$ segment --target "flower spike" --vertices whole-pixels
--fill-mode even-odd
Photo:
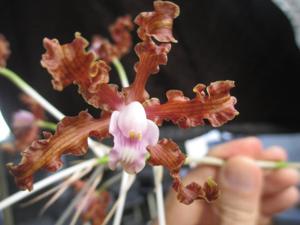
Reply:
[[[106,110],[117,110],[123,103],[123,96],[118,92],[116,87],[108,84],[110,67],[105,62],[100,60],[96,60],[96,56],[91,52],[86,52],[85,49],[89,43],[85,39],[81,37],[79,33],[76,33],[73,42],[67,44],[61,45],[59,43],[56,39],[51,40],[47,38],[44,39],[44,46],[47,50],[45,54],[43,54],[41,62],[42,66],[46,68],[53,78],[52,82],[54,89],[60,91],[72,83],[79,85],[79,92],[87,102],[97,108],[100,108]]]
[[[62,162],[60,158],[63,154],[82,155],[86,153],[87,149],[87,139],[90,135],[100,138],[108,137],[108,130],[109,118],[95,119],[89,114],[83,110],[78,116],[72,117],[66,117],[59,123],[55,134],[47,133],[44,132],[45,139],[35,141],[27,149],[22,152],[22,161],[17,165],[8,164],[11,173],[15,176],[16,184],[22,189],[26,189],[31,190],[33,185],[33,176],[38,170],[43,169],[53,172],[57,170],[62,166]]]
[[[10,54],[9,44],[5,37],[1,34],[0,35],[0,67],[4,67],[6,66],[6,62]]]
[[[235,117],[238,113],[234,107],[237,98],[230,96],[230,89],[234,87],[234,81],[218,81],[210,84],[207,88],[204,84],[199,84],[193,89],[196,94],[195,98],[190,100],[189,98],[185,97],[181,91],[177,90],[171,90],[167,92],[168,101],[161,105],[157,99],[150,100],[144,103],[147,116],[150,119],[161,125],[164,120],[169,120],[183,128],[193,127],[205,124],[204,119],[208,120],[212,126],[217,127],[222,125]]]

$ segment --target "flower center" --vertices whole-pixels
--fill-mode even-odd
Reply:
[[[110,156],[109,166],[112,170],[116,168],[117,164],[121,164],[126,172],[131,173],[137,173],[143,169],[145,165],[145,157],[147,153],[147,146],[157,144],[159,136],[159,130],[156,124],[150,120],[147,119],[145,111],[141,103],[137,102],[133,102],[128,105],[124,107],[121,111],[114,111],[111,117],[109,132],[113,135],[114,139],[114,145],[110,153],[109,158]]]

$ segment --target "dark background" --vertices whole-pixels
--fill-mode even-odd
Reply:
[[[299,99],[297,78],[300,74],[300,52],[295,43],[292,28],[286,16],[269,0],[184,0],[175,2],[181,7],[181,16],[175,20],[174,34],[180,43],[173,45],[169,58],[168,66],[161,66],[161,72],[156,76],[152,76],[148,84],[148,89],[152,96],[156,96],[165,99],[165,91],[169,89],[182,89],[188,96],[192,97],[192,87],[200,82],[207,84],[216,80],[232,79],[236,81],[236,87],[232,92],[238,99],[237,108],[241,114],[230,124],[259,123],[267,123],[286,128],[292,131],[299,131]],[[79,110],[90,108],[94,114],[99,113],[87,105],[77,93],[77,87],[69,87],[61,93],[53,90],[50,81],[50,77],[40,65],[40,59],[43,52],[42,41],[43,37],[58,38],[63,43],[72,41],[75,30],[80,31],[84,37],[90,40],[93,34],[99,34],[108,37],[107,26],[113,22],[118,16],[129,14],[135,17],[140,11],[152,11],[152,1],[148,0],[71,0],[34,0],[30,1],[20,0],[0,0],[0,33],[4,34],[11,43],[12,54],[7,65],[19,74],[40,93],[67,115],[75,115]],[[0,77],[0,107],[8,119],[12,112],[22,107],[18,101],[17,96],[19,91],[9,82]],[[135,76],[132,67],[138,57],[132,52],[122,59],[130,80]],[[111,79],[113,83],[119,83],[114,69],[111,73]],[[133,31],[135,43],[139,40]]]

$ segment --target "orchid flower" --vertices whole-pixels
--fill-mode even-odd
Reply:
[[[109,167],[114,170],[119,163],[127,173],[137,173],[144,168],[146,161],[152,165],[162,165],[168,169],[173,179],[173,187],[178,194],[178,200],[188,205],[198,199],[212,201],[218,197],[217,185],[210,179],[202,186],[196,183],[184,185],[178,172],[183,165],[186,157],[180,150],[177,144],[170,139],[163,138],[159,140],[159,127],[165,121],[171,121],[182,128],[194,127],[205,124],[204,120],[208,121],[214,127],[220,126],[232,119],[238,114],[234,107],[236,99],[230,95],[230,90],[235,86],[233,81],[219,81],[212,83],[207,87],[203,84],[199,84],[194,87],[195,97],[191,100],[178,90],[168,90],[167,95],[168,102],[162,103],[156,98],[150,98],[145,88],[147,81],[151,75],[159,72],[160,66],[167,64],[167,56],[171,49],[171,43],[177,42],[172,33],[173,21],[179,14],[179,8],[176,4],[166,1],[154,1],[154,11],[140,13],[134,21],[139,27],[137,31],[139,37],[142,41],[134,47],[140,60],[133,66],[136,73],[133,83],[128,87],[121,90],[115,85],[109,83],[109,74],[110,68],[106,62],[98,58],[92,50],[86,50],[88,43],[79,33],[75,33],[75,39],[70,43],[61,45],[58,40],[45,38],[43,42],[46,50],[42,57],[41,64],[51,74],[54,89],[61,91],[72,83],[78,85],[79,92],[87,103],[103,111],[99,118],[94,118],[86,111],[80,112],[78,116],[66,117],[58,124],[55,134],[46,133],[45,139],[35,141],[24,151],[22,161],[17,165],[9,165],[10,170],[20,188],[31,190],[33,185],[33,177],[36,172],[43,169],[53,172],[59,169],[62,165],[61,157],[63,154],[82,155],[87,152],[87,138],[91,136],[101,139],[113,136],[114,145],[109,154]]]

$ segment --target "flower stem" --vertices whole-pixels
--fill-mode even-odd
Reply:
[[[154,167],[153,168],[154,177],[155,189],[156,199],[158,219],[159,225],[166,225],[166,220],[164,206],[163,188],[162,184],[163,172],[163,167],[161,166],[156,166]]]
[[[255,160],[255,162],[258,166],[259,167],[263,169],[274,169],[291,168],[300,170],[300,163],[294,162],[274,161]],[[206,156],[198,159],[187,158],[185,163],[188,164],[192,162],[194,162],[198,164],[210,165],[215,166],[223,166],[226,162],[227,161],[216,157],[208,156]]]
[[[0,201],[0,211],[18,202],[27,197],[32,195],[40,190],[45,188],[56,182],[60,181],[76,172],[80,171],[89,167],[93,167],[97,165],[98,159],[91,159],[84,162],[65,169],[60,171],[55,174],[48,177],[34,184],[34,188],[31,192],[25,191],[20,191]]]
[[[128,79],[125,71],[123,66],[119,60],[118,58],[114,58],[112,61],[112,62],[116,69],[118,73],[120,81],[121,81],[122,87],[128,87],[129,85]]]
[[[37,123],[37,125],[41,128],[50,130],[55,131],[57,126],[56,124],[51,122],[42,120],[38,120]]]
[[[127,174],[124,170],[123,173],[120,190],[118,200],[118,206],[116,210],[116,213],[114,218],[113,225],[120,225],[121,223],[123,212],[124,210],[127,193],[129,189],[133,183],[136,177],[135,175]]]
[[[44,98],[37,92],[28,84],[22,79],[20,78],[21,77],[11,70],[7,68],[0,68],[0,75],[2,75],[8,79],[13,83],[19,88],[35,100],[47,111],[57,119],[60,120],[65,116],[53,106]]]
[[[109,160],[109,156],[107,155],[104,156],[100,158],[98,158],[97,163],[101,165],[103,165],[107,164]]]

